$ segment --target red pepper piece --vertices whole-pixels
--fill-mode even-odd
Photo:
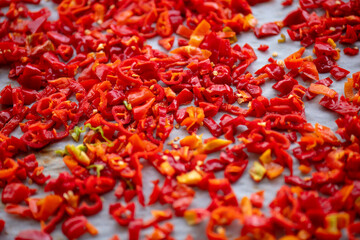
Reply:
[[[360,107],[348,102],[348,101],[345,100],[344,96],[339,97],[341,98],[334,97],[336,98],[330,98],[326,96],[324,96],[320,101],[320,103],[319,104],[339,114],[344,115],[350,115],[352,116],[357,114],[360,109]]]
[[[320,84],[316,84],[312,83],[308,89],[309,92],[315,94],[322,94],[328,97],[333,98],[336,96],[337,96],[337,92],[324,85]]]
[[[356,237],[360,232],[360,222],[354,222],[348,225],[350,226],[347,227],[347,231],[349,239],[354,240],[356,239]]]
[[[119,235],[114,234],[116,235],[114,235],[108,240],[119,240],[121,239],[117,236]]]
[[[179,38],[178,39],[178,45],[179,47],[183,46],[187,46],[189,43],[189,41],[185,39]],[[188,33],[190,34],[189,36],[189,38],[192,32]]]
[[[269,46],[265,44],[261,44],[258,48],[259,51],[263,51],[264,52],[268,50]]]
[[[169,51],[172,47],[174,43],[175,38],[173,35],[172,37],[164,38],[158,40],[158,44],[164,48],[165,50]]]
[[[31,211],[29,207],[27,205],[26,207],[24,206],[8,203],[10,204],[7,204],[4,210],[6,213],[19,215],[19,216],[23,217],[32,218],[33,216]]]
[[[262,38],[270,36],[278,35],[279,34],[281,29],[277,24],[272,22],[273,23],[268,23],[264,24],[259,28],[255,28],[255,30],[254,32],[256,37],[258,38]]]
[[[140,236],[140,231],[142,227],[143,223],[143,220],[141,219],[134,219],[134,220],[130,222],[128,228],[129,236],[129,240],[138,240]]]
[[[159,185],[158,187],[159,180],[155,180],[157,181],[152,181],[153,185],[154,183],[154,188],[150,196],[149,197],[149,201],[147,205],[151,205],[158,201],[159,197],[161,191]]]
[[[162,37],[167,37],[171,35],[172,33],[172,28],[169,15],[169,11],[166,10],[166,11],[161,12],[157,21],[156,26],[156,32]]]
[[[89,194],[99,194],[97,195],[103,194],[112,190],[115,186],[115,181],[113,178],[100,176],[101,177],[97,177],[92,175],[85,180],[84,185],[84,191]]]
[[[5,221],[1,219],[0,220],[0,234],[1,234],[5,226]]]
[[[355,31],[353,26],[349,25],[346,26],[346,31],[345,36],[341,36],[340,41],[340,43],[347,44],[351,44],[355,43],[358,39],[358,37],[356,31]]]
[[[31,90],[23,88],[22,87],[21,91],[23,95],[24,100],[24,104],[26,105],[31,104],[37,99],[38,93],[38,92],[34,90]]]
[[[56,53],[60,55],[60,56],[65,62],[70,60],[72,58],[73,54],[73,48],[69,45],[60,44],[57,48],[56,51]]]
[[[252,193],[250,197],[251,204],[255,207],[260,208],[262,208],[264,200],[264,191],[257,191],[259,192]]]
[[[119,105],[121,106],[114,106],[112,109],[112,114],[116,122],[119,122],[124,125],[129,124],[131,120],[131,115],[129,111],[128,111],[124,105]]]
[[[347,48],[343,48],[345,49],[343,50],[346,55],[353,56],[357,55],[359,53],[359,49],[358,48],[354,48],[346,47]]]
[[[350,72],[345,69],[341,68],[337,66],[336,66],[331,69],[330,74],[338,81],[346,77]]]
[[[190,35],[191,36],[193,32],[194,31],[190,29],[183,25],[179,25],[179,26],[176,31],[177,34],[188,39],[190,39]],[[186,44],[183,46],[188,45],[188,43]],[[187,41],[186,39],[185,41]]]
[[[284,0],[284,2],[283,0],[281,4],[284,6],[288,6],[292,5],[293,1],[294,0]]]
[[[24,119],[26,114],[27,114],[29,109],[27,107],[23,107],[19,112],[8,121],[7,122],[3,128],[1,129],[1,133],[5,135],[5,136],[9,136],[11,132],[13,132],[19,124]]]
[[[132,113],[133,111],[133,116],[135,120],[140,120],[145,118],[152,106],[155,101],[155,98],[153,98],[141,106],[137,106],[133,108]]]
[[[56,44],[56,45],[65,44],[70,44],[71,40],[70,38],[58,32],[52,31],[47,32],[46,34],[50,40]]]
[[[79,208],[75,211],[81,215],[89,216],[94,215],[101,211],[102,209],[102,201],[100,197],[96,194],[91,194],[89,198],[92,202],[96,202],[94,204],[90,206],[86,203],[85,202],[81,204]]]
[[[270,220],[263,216],[252,215],[250,216],[246,216],[244,220],[244,225],[242,229],[241,234],[245,235],[246,234],[253,233],[253,234],[258,232],[260,230],[265,236],[270,236],[273,234],[269,234],[272,232],[272,223]]]
[[[183,89],[176,97],[169,106],[167,110],[170,112],[172,111],[176,111],[179,107],[179,106],[189,104],[193,99],[193,93],[191,92],[187,89]]]
[[[57,179],[51,179],[44,188],[44,190],[45,192],[52,191],[59,195],[64,195],[62,194],[66,193],[71,190],[74,190],[75,186],[75,181],[74,183],[75,177],[66,172],[61,172],[63,173],[60,173]]]
[[[285,74],[285,73],[284,69],[277,64],[273,63],[269,64],[268,64],[263,67],[255,72],[255,74],[267,73],[269,75],[269,79],[270,78],[277,80],[277,81],[282,80]]]
[[[0,179],[5,180],[9,178],[14,176],[15,173],[18,168],[18,164],[13,159],[7,158],[4,162],[1,169],[0,170]]]
[[[285,183],[296,186],[298,186],[304,189],[312,189],[313,187],[313,183],[310,179],[310,181],[306,181],[297,176],[285,176]]]
[[[218,137],[222,134],[222,130],[220,126],[216,123],[214,119],[210,117],[205,117],[207,118],[204,118],[203,122],[205,127],[207,127],[210,132],[214,137]]]
[[[209,159],[201,166],[203,171],[211,173],[211,172],[215,172],[223,170],[225,167],[225,165],[221,160],[217,159]]]
[[[232,183],[236,182],[242,175],[244,172],[247,166],[248,162],[248,160],[244,160],[244,161],[232,163],[226,166],[224,173],[224,177],[226,178]]]
[[[235,11],[239,12],[245,15],[252,13],[251,8],[248,2],[244,0],[232,0],[231,3],[231,7],[235,9]]]
[[[2,192],[2,201],[4,204],[9,203],[17,204],[21,202],[27,198],[37,190],[33,189],[30,189],[25,185],[21,183],[11,183],[7,185],[6,186]]]
[[[70,239],[74,239],[78,238],[87,232],[90,232],[89,229],[93,229],[94,227],[89,223],[85,217],[80,215],[81,216],[75,216],[71,217],[65,221],[62,225],[62,231],[66,237],[68,237]]]
[[[41,16],[39,17],[33,21],[30,22],[27,26],[31,33],[35,33],[41,29],[41,26],[46,22],[47,16]]]
[[[284,26],[288,26],[297,25],[303,23],[307,21],[309,17],[309,13],[307,11],[300,8],[299,8],[295,10],[294,10],[287,15],[283,21]]]
[[[231,73],[230,68],[226,65],[221,64],[217,64],[214,68],[212,74],[213,76],[212,81],[217,84],[231,84]]]
[[[44,78],[42,75],[42,71],[37,67],[31,64],[27,64],[24,69],[21,75],[17,80],[21,86],[22,86],[29,89],[39,90],[40,89],[42,85],[42,81]]]
[[[0,54],[0,64],[2,65],[9,64],[13,62],[19,61],[24,55],[25,57],[26,52],[24,48],[20,47],[16,44],[11,42],[0,42],[0,52],[1,50],[2,54]]]
[[[315,59],[314,60],[313,62],[315,63],[316,67],[320,74],[321,73],[326,73],[330,72],[333,67],[336,66],[336,63],[332,58],[325,55],[322,55]]]
[[[67,71],[67,65],[60,61],[58,57],[53,53],[51,52],[47,52],[42,55],[42,58],[46,64],[52,68],[53,68],[53,70],[57,72],[58,71],[63,72],[61,73],[66,73]]]
[[[295,85],[298,85],[298,81],[291,77],[285,76],[285,78],[284,79],[279,81],[272,86],[272,88],[273,88],[281,93],[281,97],[282,96],[289,94]]]
[[[315,53],[318,57],[322,55],[325,55],[330,57],[333,58],[337,57],[338,53],[329,43],[325,43],[319,42],[317,43],[315,43],[314,50]]]
[[[12,118],[12,109],[7,109],[0,112],[0,129],[2,129],[5,124]]]
[[[122,68],[120,65],[119,66],[117,69],[117,73],[119,78],[117,79],[117,83],[115,83],[119,86],[132,86],[137,87],[141,86],[143,82],[139,76],[135,74],[126,73]]]
[[[318,72],[316,68],[316,65],[312,62],[303,62],[299,71],[301,73],[301,77],[305,80],[319,80],[319,76]]]
[[[253,6],[260,3],[268,2],[270,0],[248,0],[249,4],[252,6]]]
[[[52,240],[53,238],[48,234],[44,232],[37,230],[23,230],[25,231],[21,231],[15,238],[15,240]]]
[[[9,85],[5,86],[1,91],[0,96],[0,104],[8,105],[12,105],[13,104],[12,93],[12,89],[11,85]]]
[[[43,231],[50,234],[52,232],[53,232],[56,226],[56,224],[63,220],[63,218],[65,214],[65,205],[62,205],[55,216],[44,226],[42,226],[42,231]]]

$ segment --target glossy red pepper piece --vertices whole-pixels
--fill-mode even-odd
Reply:
[[[259,52],[260,51],[266,52],[264,51],[268,50],[269,46],[264,44],[261,44],[258,48]]]
[[[67,237],[70,239],[74,239],[78,238],[87,232],[88,232],[88,227],[87,225],[89,224],[86,218],[85,217],[80,215],[81,216],[75,216],[71,217],[65,221],[62,225],[62,231],[66,237]]]
[[[359,53],[359,49],[357,48],[358,49],[354,48],[346,47],[347,48],[343,48],[345,49],[343,50],[346,55],[353,56],[357,55]]]
[[[336,80],[338,81],[346,77],[350,72],[345,69],[341,68],[337,66],[336,66],[331,69],[330,73],[335,79]]]
[[[53,238],[48,234],[44,232],[37,230],[23,230],[25,231],[21,231],[15,238],[15,240],[52,240]]]
[[[2,219],[0,219],[0,234],[1,234],[5,227],[5,221]]]
[[[4,204],[9,203],[17,204],[21,202],[27,198],[31,195],[37,190],[33,189],[30,189],[25,185],[21,183],[11,183],[7,185],[6,186],[2,192],[2,201]]]
[[[89,198],[92,202],[96,202],[92,205],[90,207],[87,203],[83,202],[76,211],[78,213],[81,215],[89,216],[94,215],[101,211],[103,206],[101,198],[96,194],[91,194]]]
[[[254,32],[256,37],[258,38],[262,38],[279,34],[281,29],[280,28],[276,23],[266,23],[259,28],[255,28],[255,32]]]

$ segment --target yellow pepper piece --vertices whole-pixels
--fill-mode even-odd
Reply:
[[[260,163],[266,164],[272,162],[271,151],[271,149],[267,149],[259,158],[259,160],[262,162]]]
[[[313,169],[309,166],[303,165],[301,165],[299,166],[299,170],[300,170],[302,174],[307,174]]]
[[[212,52],[205,49],[201,49],[197,47],[191,46],[182,46],[171,51],[170,53],[175,54],[182,55],[189,58],[198,58],[199,61],[207,59],[211,56]]]
[[[195,170],[193,170],[187,173],[182,174],[179,176],[177,176],[177,180],[179,184],[180,183],[190,185],[194,185],[198,183],[202,180],[202,175],[198,172]]]
[[[256,182],[260,182],[264,177],[266,173],[266,171],[265,167],[258,162],[259,161],[255,161],[254,164],[249,171],[249,173],[252,179]]]
[[[184,214],[184,217],[188,225],[194,225],[198,223],[197,220],[197,215],[195,211],[191,210],[186,210]]]
[[[175,170],[174,169],[169,163],[170,162],[165,161],[161,163],[160,166],[160,170],[162,174],[169,176],[173,176],[175,174]]]
[[[253,215],[253,208],[251,202],[249,198],[245,196],[245,197],[242,198],[240,203],[240,207],[242,212],[244,216],[249,216]]]
[[[354,96],[353,79],[354,78],[348,78],[348,81],[344,83],[344,91],[345,97],[351,100],[351,102]]]
[[[73,145],[67,145],[65,148],[68,153],[78,162],[85,166],[89,166],[90,164],[90,160],[86,153]]]
[[[187,136],[180,140],[180,144],[182,147],[187,146],[192,150],[198,148],[202,143],[202,135],[199,136],[195,134],[194,134]]]
[[[272,162],[268,163],[270,164],[265,164],[266,174],[266,175],[270,180],[275,178],[281,175],[284,169],[282,166],[276,163]]]
[[[205,153],[210,153],[218,151],[223,148],[227,146],[233,142],[229,140],[219,139],[214,139],[209,141],[204,145],[204,146],[202,151]]]
[[[336,44],[333,39],[329,38],[327,40],[328,45],[329,43],[334,50],[336,48]]]

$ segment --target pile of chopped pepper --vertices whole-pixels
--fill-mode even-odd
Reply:
[[[17,220],[30,219],[39,222],[39,229],[19,229],[16,240],[51,240],[53,231],[57,228],[69,239],[90,239],[101,231],[87,218],[106,210],[116,224],[128,228],[128,240],[146,239],[153,240],[174,239],[174,226],[169,219],[182,217],[190,225],[204,224],[205,235],[211,240],[238,239],[292,240],[358,238],[360,232],[360,71],[352,74],[337,63],[342,54],[338,46],[342,46],[344,54],[355,57],[360,51],[355,45],[360,39],[360,2],[356,0],[299,0],[299,8],[289,13],[286,18],[258,26],[251,7],[269,0],[138,0],[100,0],[52,0],[57,6],[58,20],[49,20],[52,13],[46,8],[31,12],[28,6],[41,4],[39,0],[5,0],[0,2],[0,66],[6,66],[12,82],[0,91],[0,179],[1,199],[5,213],[18,216]],[[246,43],[241,46],[236,43],[242,32],[252,32],[258,39],[278,35],[285,27],[289,40],[300,42],[302,47],[282,60],[268,59],[269,63],[252,73],[247,69],[257,58],[253,47]],[[264,206],[264,190],[259,191],[240,199],[231,186],[247,173],[255,182],[283,178],[284,183],[268,206]],[[65,170],[53,177],[46,173],[46,165],[40,165],[36,157],[41,149],[62,140],[71,143],[57,152]],[[312,124],[306,120],[305,104],[319,95],[322,109],[336,114],[337,131],[319,124]],[[153,168],[163,176],[153,182],[153,190],[148,198],[143,194],[143,168]],[[210,203],[200,208],[192,207],[196,192],[208,192]],[[279,94],[272,98],[265,98],[262,87],[267,82]],[[137,216],[136,209],[139,205],[151,209],[151,216],[144,219]],[[118,199],[103,210],[105,193],[114,195]],[[344,92],[338,92],[331,88],[333,81],[344,81]],[[158,50],[147,44],[147,40],[156,37],[163,50]],[[172,131],[186,132],[186,137],[170,139]],[[8,227],[4,219],[0,219],[0,239]],[[39,190],[28,183],[37,184],[46,193],[36,197]],[[285,44],[287,36],[281,33],[278,44]],[[293,167],[296,160],[301,175],[295,175]],[[269,47],[262,43],[257,50],[267,52]],[[304,56],[306,49],[312,50],[315,56]],[[284,0],[283,6],[293,5],[293,0]],[[236,224],[236,237],[228,228]],[[142,229],[153,228],[151,233],[144,235]],[[198,133],[205,131],[213,136],[208,138]],[[108,240],[119,240],[119,236],[115,234]],[[195,239],[189,231],[186,240]],[[166,209],[156,209],[157,204],[164,205]],[[326,78],[320,79],[321,74],[329,74]]]

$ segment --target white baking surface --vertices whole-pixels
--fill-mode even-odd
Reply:
[[[290,41],[285,29],[281,29],[287,38],[286,43],[278,43],[279,35],[259,40],[254,36],[252,32],[242,33],[238,36],[238,43],[241,47],[248,42],[254,49],[258,58],[247,70],[252,73],[267,63],[267,59],[272,56],[273,51],[278,53],[277,60],[283,59],[300,48],[300,43]],[[88,234],[83,235],[80,239],[108,239],[116,233],[122,239],[128,239],[128,233],[127,228],[119,226],[108,213],[108,205],[117,201],[112,191],[110,193],[103,195],[103,210],[98,214],[88,218],[91,223],[98,228],[99,234],[94,237]],[[246,170],[244,175],[232,186],[239,200],[243,197],[260,190],[265,190],[265,201],[263,211],[268,215],[268,205],[275,196],[278,189],[284,184],[283,177],[290,173],[286,168],[283,175],[271,181],[265,179],[259,183],[252,181]],[[64,149],[64,145],[76,143],[69,137],[62,141],[51,145],[35,153],[40,165],[45,166],[44,174],[49,174],[53,177],[57,177],[58,173],[67,170],[61,158],[54,153],[55,150]],[[252,7],[253,14],[258,21],[258,26],[264,23],[281,20],[292,10],[296,9],[299,2],[295,0],[292,6],[283,7],[280,0],[274,0]],[[0,239],[9,240],[13,239],[20,231],[28,229],[40,229],[40,223],[31,219],[24,219],[4,212],[4,206],[0,201],[0,218],[6,220],[5,230],[0,235]],[[306,117],[313,125],[317,122],[328,127],[335,131],[337,127],[334,121],[338,116],[328,111],[318,104],[321,95],[305,103]],[[183,240],[189,233],[197,240],[206,239],[206,221],[196,226],[188,226],[183,218],[174,218],[169,221],[175,226],[172,236],[176,239]],[[145,199],[147,199],[153,188],[152,180],[160,179],[162,184],[163,177],[144,161],[143,179]],[[360,56],[348,57],[342,53],[338,65],[350,71],[349,75],[360,70]],[[136,218],[150,219],[150,209],[167,209],[171,206],[157,204],[144,208],[140,206],[135,197],[134,201],[137,205],[136,212]],[[189,208],[206,208],[210,202],[207,191],[197,190],[194,200]],[[0,71],[0,89],[9,84],[18,86],[16,82],[9,80],[7,76],[8,68],[2,67]],[[271,86],[276,82],[270,81],[262,86],[264,96],[268,98],[275,97],[277,93]],[[61,224],[58,224],[52,235],[54,240],[66,239],[61,230]],[[177,136],[183,137],[188,134],[183,128],[179,130],[174,129],[168,140],[173,139]],[[331,87],[342,95],[344,80],[338,82],[334,81]],[[51,2],[42,2],[41,6],[46,6],[55,13],[49,20],[56,19],[55,5]],[[266,53],[256,50],[261,44],[266,44],[270,46]],[[250,154],[248,170],[254,162],[259,156],[255,154]],[[40,190],[34,197],[41,197],[45,195],[35,183],[29,186]],[[147,42],[155,48],[161,49],[157,44],[158,37]],[[204,139],[211,136],[203,126],[198,133],[204,133]],[[144,239],[145,235],[151,233],[153,228],[141,231],[141,239]],[[294,174],[299,175],[297,159],[294,159]],[[312,47],[308,47],[304,55],[312,55]],[[21,132],[19,127],[13,135],[20,136]],[[305,86],[310,84],[298,79],[299,83]],[[330,74],[321,74],[320,79],[330,76]],[[31,6],[30,9],[40,9],[39,6]],[[223,172],[216,174],[219,178],[223,177]],[[228,239],[236,238],[235,234]],[[298,146],[293,144],[290,149]],[[222,117],[219,113],[216,119]],[[339,44],[341,51],[344,47]],[[355,44],[360,47],[359,41]],[[235,230],[236,234],[241,230]],[[174,46],[176,47],[176,40]]]

